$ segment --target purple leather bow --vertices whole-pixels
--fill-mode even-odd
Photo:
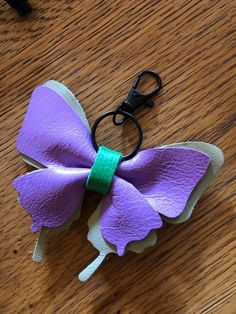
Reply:
[[[36,161],[45,167],[17,178],[14,182],[14,186],[18,192],[20,202],[32,217],[32,232],[36,231],[41,227],[58,227],[71,218],[82,199],[86,188],[86,181],[96,157],[96,152],[93,147],[89,130],[61,96],[48,87],[40,86],[33,92],[26,116],[17,139],[17,148],[20,152]],[[206,172],[210,162],[209,155],[193,149],[175,147],[148,149],[140,152],[132,159],[120,163],[108,194],[104,196],[102,204],[102,213],[100,217],[100,226],[103,237],[110,243],[116,246],[118,255],[123,255],[127,244],[132,241],[140,240],[146,237],[152,229],[161,228],[162,220],[159,214],[172,218],[179,216],[183,211],[194,188]]]

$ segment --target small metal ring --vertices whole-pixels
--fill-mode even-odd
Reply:
[[[113,113],[112,121],[115,126],[119,126],[121,125],[126,121],[127,117],[123,117],[123,119],[119,121],[116,120],[118,114],[124,110],[121,109],[122,105],[123,104],[120,104],[115,111],[114,115]]]
[[[95,120],[94,124],[91,130],[91,137],[93,145],[95,150],[98,151],[98,147],[99,148],[96,141],[96,131],[99,124],[102,120],[109,116],[113,115],[113,116],[118,114],[123,115],[124,119],[128,118],[132,120],[132,121],[136,126],[138,130],[139,137],[138,142],[133,152],[129,154],[124,156],[121,160],[122,161],[128,160],[135,156],[139,150],[141,146],[143,138],[143,134],[141,126],[138,121],[133,115],[129,113],[124,111],[119,111],[118,113],[115,109],[114,111],[110,111],[105,113]]]

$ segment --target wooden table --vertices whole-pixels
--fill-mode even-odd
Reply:
[[[96,1],[88,0],[74,1],[64,0],[56,1],[30,0],[35,10],[28,18],[22,19],[2,0],[0,6],[0,52],[1,58],[0,68],[1,181],[1,280],[0,287],[1,313],[64,313],[135,313],[179,313],[183,314],[198,313],[236,313],[235,192],[234,170],[236,165],[235,160],[235,74],[235,26],[233,0],[151,1]],[[38,85],[49,79],[56,79],[67,85],[78,97],[86,112],[91,125],[100,114],[116,107],[127,95],[133,78],[139,71],[150,68],[159,72],[163,81],[163,88],[155,100],[155,109],[141,109],[137,114],[144,131],[143,148],[170,143],[191,140],[200,140],[218,145],[225,153],[225,164],[216,181],[207,189],[191,219],[182,225],[168,225],[158,232],[158,241],[156,246],[139,255],[129,253],[124,257],[110,256],[90,281],[82,283],[77,280],[77,275],[98,253],[87,240],[87,221],[96,207],[98,197],[88,192],[82,210],[82,217],[66,232],[51,232],[47,239],[46,255],[42,265],[32,262],[31,255],[37,235],[30,232],[31,219],[17,202],[17,195],[12,186],[13,178],[32,170],[21,159],[15,148],[16,136],[22,122],[32,90]],[[137,137],[129,126],[122,133],[110,125],[103,127],[106,132],[100,132],[100,141],[116,149],[130,149]]]

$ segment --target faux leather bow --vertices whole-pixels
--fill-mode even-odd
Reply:
[[[67,98],[48,86],[39,86],[34,90],[28,108],[27,113],[17,139],[17,148],[20,153],[38,163],[42,168],[15,179],[14,186],[19,194],[19,200],[22,205],[32,217],[32,232],[36,231],[42,227],[54,228],[62,225],[72,217],[83,197],[86,187],[86,182],[97,154],[92,145],[89,128],[81,108],[68,105],[71,95],[67,94]],[[148,236],[151,230],[162,227],[162,217],[170,220],[178,219],[186,210],[191,211],[196,202],[200,195],[196,196],[191,210],[188,203],[193,193],[204,180],[209,172],[213,155],[207,153],[210,149],[196,149],[183,143],[140,151],[135,157],[130,160],[121,162],[117,168],[113,181],[107,194],[103,197],[99,221],[102,237],[109,243],[115,246],[118,255],[123,255],[128,243],[141,240]],[[214,146],[219,156],[220,150]]]

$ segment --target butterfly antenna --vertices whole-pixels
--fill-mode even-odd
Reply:
[[[102,253],[100,253],[95,260],[91,263],[78,275],[78,279],[81,281],[87,281],[94,273],[102,263],[106,256],[106,254]]]
[[[41,228],[39,232],[39,236],[36,242],[34,250],[32,257],[33,260],[38,263],[42,262],[44,254],[45,244],[46,229],[45,228]]]

